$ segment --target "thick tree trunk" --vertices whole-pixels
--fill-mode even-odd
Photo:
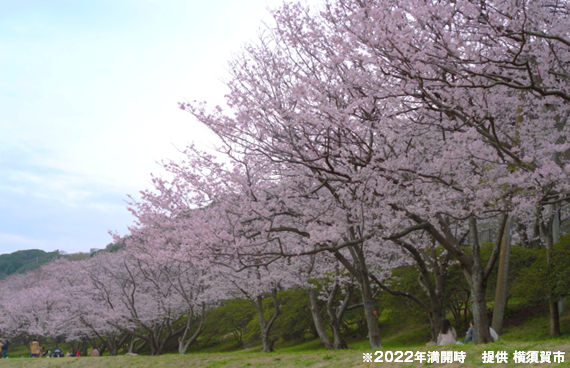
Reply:
[[[511,221],[507,220],[501,243],[501,250],[500,254],[496,287],[492,324],[493,329],[500,335],[502,334],[503,321],[507,300],[507,281],[509,265],[511,236],[510,237],[511,228]]]
[[[151,350],[151,355],[154,356],[161,355],[161,354],[158,347],[155,343],[150,343],[149,346]]]
[[[371,289],[370,281],[368,277],[363,277],[362,280],[359,280],[362,295],[362,299],[365,315],[368,332],[369,346],[372,349],[376,349],[382,346],[378,324],[377,317],[374,313],[375,309],[372,290]]]
[[[555,302],[551,302],[549,303],[550,315],[549,322],[550,320],[550,335],[553,336],[558,336],[561,334],[560,325],[558,303],[556,300]]]
[[[449,251],[444,257],[443,262],[439,263],[437,256],[437,252],[433,249],[433,258],[430,263],[433,270],[435,285],[432,290],[427,293],[430,300],[431,312],[427,315],[431,315],[430,322],[432,330],[432,336],[434,343],[436,341],[445,317],[445,298],[444,300],[447,277],[447,272],[450,256]],[[425,258],[429,260],[429,255]],[[427,274],[424,278],[424,282]]]
[[[333,336],[333,349],[338,350],[345,349],[349,348],[342,334],[340,327],[340,323],[336,322],[332,324]]]
[[[87,353],[89,344],[87,340],[88,339],[82,339],[81,343],[80,354],[81,356],[85,356],[89,355]]]
[[[473,272],[472,278],[471,296],[473,303],[472,307],[474,326],[474,343],[487,343],[493,341],[490,335],[489,326],[490,326],[487,311],[485,292],[486,286],[482,276],[482,272]]]
[[[428,316],[430,323],[430,329],[432,337],[432,341],[435,342],[437,341],[437,338],[441,329],[442,323],[444,318],[443,311],[443,306],[439,307],[438,305],[438,307],[433,309],[430,314],[428,312]]]
[[[274,341],[272,340],[267,332],[263,332],[262,335],[262,347],[261,352],[267,353],[272,352],[273,352]]]
[[[492,342],[489,329],[489,320],[487,312],[486,299],[486,280],[483,267],[481,262],[480,247],[478,240],[477,232],[476,219],[472,216],[469,221],[470,225],[471,244],[472,252],[471,258],[473,263],[470,276],[471,299],[473,303],[472,307],[474,326],[474,343],[485,343]]]
[[[326,349],[333,349],[333,345],[329,337],[326,332],[318,306],[316,293],[314,289],[310,285],[307,289],[308,291],[310,303],[311,307],[310,308],[313,319],[317,333],[320,339],[323,343]]]

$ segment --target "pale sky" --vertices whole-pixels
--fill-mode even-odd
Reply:
[[[162,174],[158,161],[180,157],[178,151],[193,141],[202,146],[212,146],[216,140],[188,114],[177,109],[177,101],[202,100],[221,105],[226,89],[221,81],[227,74],[227,61],[247,42],[255,39],[262,22],[271,20],[267,9],[280,5],[280,0],[36,0],[0,1],[0,254],[24,249],[61,250],[75,252],[103,247],[112,241],[107,232],[113,229],[124,235],[133,219],[126,209],[127,193],[136,196],[140,190],[150,187],[150,173]]]

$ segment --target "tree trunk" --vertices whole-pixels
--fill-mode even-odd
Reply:
[[[485,293],[486,286],[482,277],[482,272],[473,272],[472,278],[471,297],[473,304],[472,308],[474,324],[474,343],[487,343],[493,341],[490,335],[489,326],[489,321],[487,311]]]
[[[332,324],[333,338],[334,342],[333,343],[333,349],[335,350],[348,349],[348,346],[342,334],[338,321],[334,321],[336,322]]]
[[[552,254],[554,245],[554,233],[560,231],[554,227],[557,220],[557,212],[554,205],[548,205],[552,212],[546,221],[541,221],[541,226],[544,234],[547,259],[548,275],[551,271]],[[561,334],[558,303],[552,291],[548,290],[549,294],[548,299],[550,315],[549,319],[550,331],[550,336],[557,336]]]
[[[271,339],[268,333],[264,331],[262,334],[262,347],[261,352],[267,353],[272,352],[273,352],[274,341]]]
[[[416,303],[426,314],[430,322],[430,328],[432,336],[432,341],[436,343],[445,314],[444,299],[447,274],[447,269],[450,257],[449,251],[444,255],[442,263],[438,260],[438,254],[435,249],[435,240],[433,240],[431,254],[428,254],[427,249],[419,249],[411,243],[397,238],[395,242],[409,252],[416,262],[416,266],[421,274],[418,280],[419,285],[428,298],[430,302],[429,306],[417,297],[405,291],[396,290],[392,290],[376,280],[379,286],[393,295],[404,296]],[[458,311],[452,309],[454,316]],[[433,283],[430,273],[430,269],[433,276]]]
[[[325,330],[320,312],[318,306],[316,293],[313,287],[309,286],[307,289],[308,291],[311,308],[310,308],[316,330],[320,339],[323,343],[326,349],[333,349],[333,345],[330,339]]]
[[[376,349],[382,346],[379,329],[377,321],[377,317],[374,313],[374,306],[373,295],[370,282],[370,277],[367,271],[363,253],[361,248],[357,246],[352,247],[348,247],[355,264],[354,265],[345,257],[341,253],[337,252],[334,253],[335,256],[343,265],[357,280],[361,290],[362,300],[368,332],[369,345],[371,349]]]
[[[110,334],[104,341],[109,350],[109,355],[112,356],[117,356],[118,354],[119,349],[122,347],[126,340],[129,336],[129,334],[125,333],[123,333],[118,336],[115,334]]]
[[[78,348],[79,346],[79,342],[75,341],[71,341],[70,344],[71,349],[71,353],[73,357],[76,357]]]
[[[348,348],[341,331],[341,322],[344,314],[348,307],[351,298],[352,292],[352,286],[350,285],[348,286],[346,294],[341,306],[335,309],[334,305],[339,288],[338,283],[335,283],[334,292],[329,297],[327,304],[327,311],[331,320],[331,326],[333,333],[333,349],[337,350],[344,349]]]
[[[470,278],[471,298],[473,303],[474,337],[474,343],[487,343],[493,341],[490,335],[489,326],[490,326],[487,312],[486,299],[486,279],[484,276],[484,270],[481,262],[480,247],[478,240],[476,221],[475,217],[473,216],[469,219],[470,229],[472,253],[471,257],[473,262]]]
[[[478,343],[491,341],[485,296],[487,280],[500,253],[500,246],[507,219],[507,214],[502,215],[499,228],[492,252],[485,267],[482,266],[480,247],[478,239],[477,226],[477,219],[472,214],[469,218],[469,233],[471,248],[471,256],[465,254],[460,245],[463,238],[458,239],[451,230],[448,223],[440,216],[438,220],[443,230],[443,233],[417,215],[411,213],[410,217],[418,224],[421,225],[431,234],[433,238],[447,250],[461,263],[461,268],[470,287],[470,293],[473,305],[474,327],[475,332],[474,342]]]
[[[192,317],[193,317],[192,312],[188,313],[188,320],[186,325],[182,336],[178,338],[179,345],[178,349],[180,354],[186,354],[189,347],[191,345],[195,342],[204,329],[205,315],[205,305],[203,302],[201,308],[200,321],[199,326],[192,336],[187,340],[186,339],[187,334],[188,334],[193,323]]]
[[[501,243],[501,250],[499,260],[498,273],[496,286],[495,299],[493,311],[492,328],[496,331],[498,335],[502,334],[503,321],[507,300],[507,281],[509,265],[511,238],[510,234],[511,230],[511,220],[507,220]]]
[[[111,356],[116,356],[118,355],[118,351],[120,347],[120,345],[116,342],[116,338],[115,337],[112,337],[108,338],[106,345],[108,348],[110,357]]]
[[[136,345],[137,342],[143,340],[134,336],[131,336],[131,341],[129,345],[128,353],[131,354],[139,354],[142,349],[146,346],[148,342],[144,339],[141,344],[137,346]]]
[[[273,352],[273,348],[274,342],[270,337],[271,329],[278,315],[280,314],[278,301],[277,298],[277,289],[275,288],[271,292],[272,296],[274,309],[274,313],[269,320],[266,320],[263,313],[263,307],[262,303],[263,299],[262,295],[258,295],[256,299],[252,301],[256,308],[258,312],[261,334],[262,343],[262,347],[261,351],[266,353]]]
[[[81,343],[80,354],[82,356],[88,356],[88,352],[87,354],[89,344],[87,340],[86,339],[82,339]]]
[[[558,240],[560,236],[560,209],[559,207],[555,209],[555,214],[554,214],[552,234],[553,240],[553,244],[555,244]],[[564,296],[557,302],[558,306],[558,314],[560,315],[566,308],[566,297]]]
[[[361,290],[362,295],[362,299],[366,320],[368,332],[369,346],[372,349],[376,349],[382,346],[378,324],[377,317],[374,313],[375,309],[372,290],[371,291],[370,281],[368,277],[364,277],[359,282]]]
[[[428,316],[430,324],[430,329],[432,337],[432,341],[435,342],[437,341],[437,338],[441,330],[442,323],[444,318],[443,311],[443,306],[437,308],[435,308],[430,312],[432,313],[428,313]]]

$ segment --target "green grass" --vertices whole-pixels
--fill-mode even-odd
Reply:
[[[412,367],[429,366],[418,362],[410,363],[363,363],[362,352],[372,352],[368,347],[368,340],[356,337],[346,337],[350,349],[342,351],[326,351],[318,339],[308,339],[303,342],[278,342],[275,346],[276,352],[267,354],[259,353],[260,346],[255,346],[244,349],[237,349],[234,341],[228,340],[210,348],[192,352],[184,356],[176,354],[167,354],[157,357],[145,356],[91,357],[47,359],[16,358],[20,356],[28,357],[28,350],[26,346],[11,346],[9,353],[11,360],[0,360],[0,368],[31,367],[45,368],[124,367],[140,368],[155,367],[205,367],[209,368],[226,367],[232,368],[251,367],[267,368],[272,367],[363,367],[367,366]],[[513,318],[497,343],[483,345],[457,345],[442,347],[425,347],[429,337],[429,330],[428,326],[405,322],[396,324],[381,319],[380,325],[384,346],[381,351],[404,351],[459,350],[468,352],[465,367],[493,366],[482,362],[482,351],[508,351],[511,363],[500,366],[509,367],[521,366],[512,362],[512,355],[515,350],[558,351],[566,351],[566,360],[570,362],[570,313],[566,313],[561,316],[561,329],[567,334],[553,339],[548,335],[548,316],[544,313],[529,313],[525,318]],[[65,352],[70,350],[69,344],[60,344],[60,348]],[[559,364],[550,365],[560,367],[570,366],[569,362]],[[442,365],[452,367],[460,366],[455,363]],[[54,347],[45,345],[50,349]]]
[[[141,368],[156,367],[199,367],[212,368],[225,367],[230,368],[253,367],[267,368],[272,367],[291,367],[295,368],[308,367],[362,367],[373,366],[400,367],[418,367],[426,365],[418,362],[410,363],[363,363],[363,352],[370,352],[372,350],[350,349],[342,351],[305,351],[293,353],[279,351],[275,353],[264,354],[257,352],[221,353],[206,353],[190,354],[183,356],[176,354],[169,354],[157,357],[143,356],[128,357],[126,356],[89,358],[91,357],[47,359],[18,359],[0,360],[0,366],[8,368],[30,367],[35,368],[83,368],[90,367],[94,368],[113,367]],[[455,350],[466,351],[467,357],[464,367],[493,366],[488,364],[482,364],[482,351],[508,351],[510,364],[500,366],[509,367],[521,366],[513,363],[512,354],[515,350],[533,350],[566,351],[566,356],[570,361],[570,338],[561,338],[555,341],[538,342],[532,343],[501,341],[493,344],[483,345],[458,345],[439,347],[412,346],[400,349],[380,349],[384,351],[407,351]],[[568,367],[570,363],[565,362],[561,364],[541,365],[545,366]],[[459,365],[455,363],[442,366],[458,367]]]

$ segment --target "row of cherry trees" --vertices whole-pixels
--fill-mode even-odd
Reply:
[[[449,260],[459,261],[471,290],[476,342],[490,341],[485,294],[487,281],[499,255],[501,239],[511,217],[527,238],[541,237],[548,250],[552,250],[554,225],[560,203],[569,200],[568,140],[570,44],[568,2],[504,0],[490,1],[398,1],[342,0],[327,3],[320,12],[295,4],[286,4],[274,12],[275,25],[264,32],[257,44],[249,45],[231,62],[226,109],[193,102],[179,104],[220,138],[224,161],[216,162],[213,157],[188,149],[188,161],[166,165],[176,178],[170,182],[157,181],[157,192],[144,198],[147,204],[165,211],[161,215],[193,230],[200,225],[178,214],[179,209],[206,208],[214,214],[216,228],[199,237],[211,256],[234,258],[244,267],[323,252],[333,255],[358,282],[367,319],[371,348],[381,344],[372,304],[371,282],[397,258],[397,247],[422,270],[422,283],[430,298],[429,312],[435,332],[443,315],[442,300],[445,295],[444,271]],[[495,222],[499,230],[491,257],[483,264],[477,236],[478,226]],[[551,334],[559,333],[558,310],[554,298],[551,303]],[[534,222],[543,230],[532,232]],[[461,244],[467,241],[471,246],[469,252]]]
[[[202,263],[176,259],[176,253],[166,254],[163,246],[158,253],[138,246],[143,243],[131,236],[124,240],[130,244],[130,249],[114,253],[103,252],[83,261],[58,259],[26,274],[10,276],[0,284],[0,330],[3,336],[25,339],[41,337],[57,342],[69,341],[74,352],[78,350],[85,354],[88,345],[114,356],[128,344],[130,353],[137,353],[146,348],[154,355],[162,354],[171,340],[177,341],[179,353],[184,354],[203,332],[209,310],[227,299],[238,298],[250,300],[257,310],[263,351],[272,351],[274,339],[271,332],[283,301],[278,300],[278,290],[293,287],[306,289],[317,332],[327,348],[347,348],[341,332],[343,316],[353,298],[354,282],[351,277],[343,275],[337,261],[332,257],[322,254],[290,260],[285,263],[281,260],[259,267],[249,267],[238,273],[230,269],[231,264]],[[326,300],[326,311],[330,316],[330,329],[333,333],[332,340],[327,334],[326,326],[329,321],[323,320],[322,300]],[[272,301],[273,311],[269,316],[264,301],[267,297]],[[357,302],[351,308],[360,307]]]
[[[543,0],[447,1],[408,0],[404,1],[342,0],[327,2],[319,11],[288,2],[273,12],[275,22],[263,32],[258,43],[248,45],[231,63],[226,108],[209,108],[206,103],[187,102],[179,104],[221,139],[216,156],[188,147],[183,160],[164,163],[169,178],[153,177],[153,187],[128,206],[137,219],[125,241],[128,251],[121,257],[103,256],[81,263],[49,266],[68,273],[67,278],[47,269],[34,280],[20,275],[2,289],[11,304],[24,306],[20,313],[35,317],[36,308],[61,311],[51,317],[7,318],[22,324],[1,327],[44,334],[65,329],[68,337],[105,337],[109,350],[127,336],[145,342],[157,355],[171,336],[179,337],[181,354],[195,340],[206,309],[224,298],[241,296],[250,300],[258,308],[263,351],[272,351],[271,326],[280,313],[277,290],[294,286],[307,288],[319,336],[327,347],[345,348],[339,325],[347,303],[353,284],[358,287],[371,349],[382,345],[374,305],[377,288],[411,299],[428,314],[434,338],[445,315],[446,274],[450,261],[459,263],[470,288],[476,342],[490,342],[485,294],[488,279],[499,256],[501,240],[510,220],[516,222],[520,241],[537,240],[552,250],[554,227],[560,204],[569,200],[568,124],[570,93],[570,7],[566,1]],[[424,297],[393,288],[384,280],[392,268],[411,264],[418,268]],[[499,229],[490,258],[483,262],[477,228],[494,223]],[[333,339],[326,334],[313,283],[321,278],[331,280],[319,296],[326,301]],[[551,303],[551,334],[560,333],[555,297]],[[55,278],[65,297],[49,299],[53,288],[45,285]],[[261,300],[269,295],[273,301],[273,315],[264,315]],[[3,307],[6,316],[18,309]]]
[[[18,337],[22,336],[51,338],[57,342],[71,341],[74,350],[79,349],[79,342],[88,342],[103,351],[108,350],[110,355],[116,355],[125,342],[132,342],[131,351],[139,341],[138,351],[147,345],[153,354],[160,354],[169,340],[174,337],[178,337],[180,353],[184,353],[202,330],[207,305],[215,303],[217,296],[209,291],[207,274],[188,264],[174,261],[159,263],[151,259],[135,258],[133,252],[102,253],[85,261],[72,261],[60,259],[23,275],[15,275],[3,280],[0,313],[1,318],[0,329],[4,336]]]

